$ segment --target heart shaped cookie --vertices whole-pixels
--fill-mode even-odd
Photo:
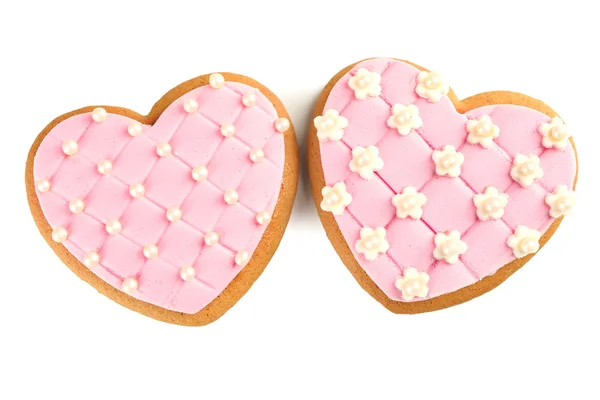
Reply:
[[[258,82],[240,75],[226,73],[201,76],[177,86],[158,101],[147,117],[118,107],[88,107],[59,116],[43,130],[32,145],[26,167],[26,185],[31,211],[41,233],[61,260],[81,278],[115,301],[129,308],[159,320],[185,325],[202,325],[214,321],[238,301],[262,272],[277,248],[289,218],[296,189],[298,165],[295,135],[286,111],[277,97]]]
[[[309,137],[309,166],[313,192],[321,220],[336,251],[362,287],[386,307],[395,313],[416,313],[436,310],[461,303],[491,290],[531,259],[557,229],[564,215],[569,214],[575,203],[574,190],[577,177],[577,157],[569,129],[552,109],[539,101],[518,93],[500,92],[483,93],[461,101],[457,99],[442,76],[405,61],[379,58],[361,61],[339,72],[327,85],[316,107],[314,121]]]

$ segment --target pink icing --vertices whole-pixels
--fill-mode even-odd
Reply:
[[[544,232],[553,221],[544,202],[545,195],[561,184],[571,187],[576,173],[575,151],[570,143],[564,151],[543,148],[537,126],[550,120],[548,116],[535,110],[515,105],[497,105],[481,107],[460,115],[447,95],[434,104],[418,96],[415,91],[418,69],[404,62],[388,59],[372,59],[357,64],[334,85],[323,110],[334,109],[349,121],[342,140],[319,142],[325,182],[329,187],[343,180],[353,199],[343,214],[334,218],[359,264],[384,293],[393,300],[404,301],[394,282],[409,265],[430,275],[428,299],[466,287],[491,274],[516,258],[506,241],[519,224]],[[487,186],[493,186],[510,197],[502,219],[482,221],[478,219],[473,201],[474,194],[483,192]],[[371,180],[365,180],[348,169],[353,146],[378,146],[384,166]],[[469,248],[454,265],[433,258],[434,234],[457,229]],[[369,262],[354,249],[362,226],[386,228],[390,250]],[[428,197],[421,220],[397,218],[391,198],[408,186],[413,186]],[[516,153],[540,156],[543,179],[524,189],[510,177],[510,170]],[[424,126],[405,136],[400,136],[396,130],[388,127],[386,122],[391,114],[391,106],[397,103],[417,105]],[[500,135],[490,149],[467,143],[466,121],[488,114],[500,129]],[[446,145],[453,145],[465,158],[459,179],[436,176],[432,153]],[[381,74],[381,96],[362,100],[357,100],[347,82],[361,67]]]
[[[90,269],[102,279],[120,290],[125,278],[132,277],[138,280],[138,290],[130,294],[139,299],[164,308],[185,313],[197,313],[222,292],[243,267],[237,266],[233,258],[241,249],[253,254],[266,228],[256,222],[256,214],[262,211],[274,212],[282,180],[284,157],[284,136],[275,130],[274,122],[278,117],[275,108],[263,94],[244,84],[229,81],[221,90],[205,86],[190,91],[169,106],[153,126],[144,126],[142,134],[136,137],[129,136],[127,128],[132,119],[111,113],[103,123],[94,122],[90,113],[76,115],[58,124],[43,140],[34,158],[34,179],[51,181],[51,191],[37,193],[41,208],[50,226],[66,228],[69,234],[64,246],[81,262],[88,251],[99,252],[101,262]],[[206,165],[209,175],[207,181],[197,182],[192,178],[192,168],[198,165]],[[77,141],[79,149],[77,155],[67,156],[62,152],[62,141],[71,139]],[[121,234],[109,235],[103,224],[109,219],[118,219],[122,225]],[[129,185],[142,182],[147,190],[144,197],[135,200],[129,193]],[[68,201],[79,197],[85,201],[84,213],[76,214],[69,212]],[[166,209],[172,206],[180,207],[184,217],[179,221],[170,223],[166,216]],[[146,244],[156,244],[159,249],[159,258],[145,259],[142,249]],[[242,102],[242,94],[252,90],[256,92],[257,106],[246,108]],[[240,199],[236,205],[229,205],[223,200],[226,189],[237,189]],[[96,164],[105,158],[113,162],[113,171],[107,175],[100,175]],[[161,158],[156,153],[157,143],[168,142],[172,148],[172,156]],[[236,135],[227,139],[219,132],[222,123],[234,123]],[[182,266],[193,266],[197,272],[194,279],[185,282],[180,275]],[[198,112],[190,115],[183,109],[183,100],[194,98],[198,104]],[[219,243],[211,247],[204,243],[205,232],[216,231],[220,237]],[[265,161],[254,163],[249,159],[250,149],[263,148]]]

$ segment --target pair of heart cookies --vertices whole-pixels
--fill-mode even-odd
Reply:
[[[514,92],[490,92],[459,101],[441,76],[405,61],[378,58],[365,60],[343,69],[327,84],[317,104],[308,139],[310,177],[319,215],[329,238],[340,257],[362,287],[387,308],[396,313],[420,313],[456,305],[491,290],[522,266],[546,243],[575,204],[574,190],[577,178],[577,155],[567,125],[544,103]],[[61,260],[82,279],[119,304],[159,320],[185,325],[204,325],[217,319],[242,297],[265,268],[277,248],[290,216],[298,179],[298,155],[294,130],[284,106],[270,90],[248,77],[226,73],[201,76],[177,86],[158,101],[147,117],[119,107],[87,107],[58,117],[43,130],[32,145],[26,167],[26,185],[31,211],[41,233]]]

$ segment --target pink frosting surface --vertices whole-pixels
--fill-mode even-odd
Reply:
[[[256,221],[257,213],[266,211],[271,215],[276,205],[282,180],[284,160],[284,138],[273,126],[278,114],[267,98],[256,89],[240,83],[228,82],[220,89],[204,86],[191,91],[172,103],[152,126],[143,126],[143,134],[133,137],[127,133],[131,118],[109,113],[105,121],[100,123],[93,121],[91,113],[79,114],[60,123],[44,138],[34,158],[34,177],[36,181],[47,180],[51,183],[51,191],[37,193],[41,208],[51,228],[65,227],[69,238],[62,244],[81,262],[87,252],[94,251],[100,255],[100,263],[90,268],[94,273],[108,283],[120,289],[125,278],[135,278],[138,282],[138,289],[130,294],[136,298],[172,310],[187,313],[197,313],[222,292],[242,268],[235,263],[235,255],[244,249],[251,257],[267,227]],[[192,178],[192,168],[204,164],[208,170],[208,179],[199,183]],[[64,140],[75,140],[79,147],[77,155],[66,156],[61,149]],[[109,236],[105,228],[105,221],[116,218],[122,225],[121,233]],[[136,199],[129,194],[129,185],[142,182],[146,190],[145,197]],[[166,209],[174,205],[182,210],[182,219],[171,223],[166,216]],[[69,209],[69,201],[76,198],[84,200],[85,208],[81,214],[73,214]],[[143,246],[155,243],[159,250],[158,258],[146,259],[143,254]],[[97,169],[97,163],[105,158],[113,162],[111,174],[101,175]],[[232,206],[224,202],[224,192],[229,189],[237,190],[240,200]],[[182,266],[193,266],[196,272],[195,279],[184,281],[179,274]],[[156,152],[157,143],[168,143],[172,146],[172,156],[159,157]],[[226,139],[219,130],[222,123],[234,123],[236,134]],[[204,243],[204,235],[212,230],[221,236],[217,245],[209,246]],[[241,95],[251,91],[256,93],[256,106],[244,107]],[[190,115],[184,110],[183,103],[187,99],[196,99],[199,111]],[[251,149],[264,149],[265,161],[253,163],[249,157]]]
[[[535,110],[515,105],[497,105],[481,107],[460,115],[446,95],[436,104],[418,96],[415,90],[419,70],[407,63],[390,59],[374,59],[360,62],[334,85],[323,110],[334,109],[349,121],[341,140],[319,142],[326,186],[344,181],[353,199],[343,214],[334,218],[359,264],[386,295],[394,300],[404,301],[394,282],[409,265],[430,275],[428,299],[466,287],[495,272],[516,258],[506,241],[517,226],[522,225],[544,232],[553,221],[543,198],[558,185],[572,186],[576,172],[575,152],[570,143],[564,151],[542,147],[542,137],[537,130],[539,125],[550,121],[548,116]],[[482,221],[478,219],[472,197],[489,186],[493,186],[510,197],[502,219]],[[362,226],[386,228],[390,250],[369,262],[354,249]],[[421,220],[396,218],[392,197],[407,186],[413,186],[428,197]],[[366,147],[376,145],[385,166],[367,181],[349,170],[351,149],[356,146]],[[455,265],[433,258],[434,234],[457,229],[468,248]],[[513,158],[517,153],[539,156],[544,174],[541,180],[526,188],[522,187],[509,176]],[[392,115],[391,108],[396,103],[417,105],[424,125],[405,137],[386,125],[386,121]],[[466,121],[488,114],[500,130],[500,135],[489,149],[467,143]],[[362,100],[357,99],[347,82],[361,67],[381,74],[382,95]],[[453,145],[465,158],[459,178],[436,175],[432,154],[434,150],[440,150],[446,145]]]

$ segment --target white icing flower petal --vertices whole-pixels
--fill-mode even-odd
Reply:
[[[560,150],[564,150],[568,144],[571,135],[568,126],[564,124],[561,118],[556,116],[548,123],[539,124],[538,131],[542,137],[542,145],[546,148],[555,148]]]
[[[466,127],[468,132],[467,141],[469,144],[476,145],[478,144],[487,149],[492,145],[493,140],[499,136],[499,127],[493,124],[489,115],[484,115],[479,118],[480,119],[467,121]]]
[[[430,102],[439,102],[443,96],[447,95],[449,91],[449,86],[438,73],[431,71],[421,71],[417,76],[417,85],[415,89],[416,93],[421,97],[426,99]]]
[[[395,195],[392,199],[392,203],[396,208],[396,216],[403,219],[409,217],[416,219],[420,219],[423,214],[423,207],[427,201],[426,197],[423,193],[419,193],[414,187],[407,186],[401,193]]]
[[[437,260],[443,260],[450,264],[455,264],[458,260],[460,255],[464,254],[467,250],[467,245],[460,238],[460,233],[457,231],[452,231],[447,234],[441,233],[436,234],[434,238],[435,248],[433,254]]]
[[[540,232],[522,225],[519,225],[515,231],[507,240],[507,245],[512,248],[515,257],[520,258],[538,251],[539,249],[539,240],[541,236]]]
[[[330,212],[334,215],[341,215],[352,201],[352,197],[346,190],[346,186],[344,182],[338,182],[331,187],[325,186],[322,190],[323,199],[320,205],[322,210]]]
[[[456,151],[453,145],[447,145],[441,150],[435,150],[432,155],[432,158],[436,165],[436,175],[443,176],[447,175],[451,177],[458,177],[461,172],[461,168],[464,161],[464,157],[462,153]]]
[[[504,210],[508,203],[508,195],[501,193],[493,186],[490,186],[486,188],[485,192],[481,194],[477,194],[473,197],[473,201],[476,207],[478,218],[483,221],[490,219],[500,219],[504,214]]]
[[[320,141],[336,141],[341,139],[344,134],[344,129],[348,124],[348,120],[342,116],[340,116],[338,111],[333,109],[329,109],[321,116],[317,116],[314,120],[314,125],[317,129],[317,136]]]
[[[372,178],[375,171],[380,171],[383,167],[383,161],[379,156],[379,149],[375,146],[370,146],[366,148],[358,146],[352,150],[353,157],[349,164],[349,169],[353,172],[359,173],[362,178],[368,180]]]
[[[550,216],[554,218],[558,218],[562,216],[567,216],[571,214],[576,202],[575,192],[569,190],[566,185],[559,185],[554,189],[553,193],[547,194],[545,198],[545,202],[549,207],[549,212]]]
[[[534,155],[530,156],[526,156],[521,154],[517,154],[514,159],[510,173],[511,177],[523,187],[528,187],[543,176],[543,172],[540,166],[540,161],[539,157]]]
[[[404,270],[402,275],[397,277],[395,283],[396,288],[400,291],[403,299],[409,301],[416,297],[425,298],[429,292],[428,284],[430,277],[426,272],[419,272],[415,267],[408,267]]]
[[[382,89],[380,85],[381,77],[379,73],[370,71],[364,68],[360,68],[353,77],[350,78],[348,82],[349,87],[354,91],[356,99],[363,100],[369,97],[376,97],[380,95]]]
[[[410,132],[423,126],[423,123],[420,117],[418,108],[413,104],[408,105],[396,104],[392,108],[392,115],[388,118],[387,123],[388,127],[397,129],[398,133],[401,135],[408,135]]]
[[[382,227],[378,227],[374,229],[369,227],[363,227],[360,231],[360,239],[355,244],[355,248],[358,253],[363,254],[368,261],[373,261],[381,254],[387,252],[389,248],[389,244],[386,239],[386,230]]]

